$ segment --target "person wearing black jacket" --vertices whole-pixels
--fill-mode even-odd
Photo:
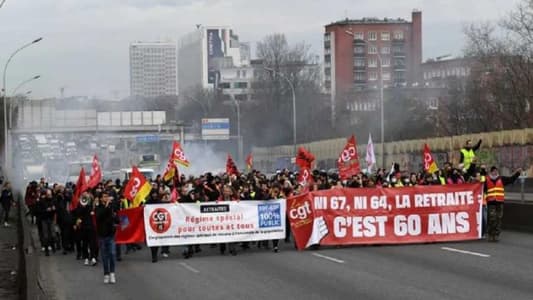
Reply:
[[[95,207],[95,211],[97,228],[97,233],[101,255],[104,272],[104,283],[109,283],[113,284],[116,283],[115,266],[115,227],[119,222],[118,217],[112,206],[112,199],[107,191],[102,192],[102,201]]]
[[[84,193],[81,197],[79,204],[72,213],[73,218],[75,221],[74,228],[74,232],[76,243],[77,259],[85,259],[84,265],[92,264],[93,266],[97,264],[96,258],[98,250],[97,248],[95,228],[93,221],[93,217],[94,213],[92,204],[91,203],[91,199],[88,193]]]
[[[4,226],[7,227],[9,226],[8,220],[11,206],[14,201],[10,183],[6,182],[2,190],[1,195],[0,202],[1,202],[4,213]]]
[[[57,223],[59,227],[60,231],[60,236],[58,236],[56,245],[57,249],[63,248],[63,254],[66,255],[68,250],[69,252],[72,248],[72,220],[71,215],[68,210],[68,204],[69,200],[65,196],[65,190],[63,186],[57,186],[56,189],[55,198],[57,217]]]
[[[47,189],[45,192],[45,197],[38,203],[38,207],[42,229],[42,241],[46,256],[49,256],[49,252],[52,251],[55,253],[54,239],[53,234],[53,226],[55,222],[56,216],[56,206],[53,199],[51,190]]]

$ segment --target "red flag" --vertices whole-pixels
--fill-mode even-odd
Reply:
[[[230,154],[228,154],[227,158],[226,169],[226,173],[229,175],[238,175],[239,173],[237,168]]]
[[[181,146],[178,142],[174,141],[173,145],[173,149],[171,154],[171,158],[175,163],[180,164],[186,167],[189,167],[190,164],[187,158],[186,157],[184,152]]]
[[[337,163],[339,172],[339,176],[341,180],[347,179],[359,173],[360,171],[360,167],[357,150],[357,145],[356,140],[353,134],[348,140],[343,150],[340,155]]]
[[[133,166],[131,175],[125,188],[123,193],[124,197],[131,201],[132,201],[132,207],[136,207],[140,206],[141,202],[147,197],[151,190],[151,186],[150,184],[143,175],[138,169],[137,167]]]
[[[246,160],[246,165],[248,170],[251,170],[253,167],[253,157],[251,152],[247,157]]]
[[[70,211],[74,210],[78,205],[80,196],[88,189],[86,181],[84,168],[82,167],[80,171],[80,172],[73,195],[70,206]]]
[[[90,175],[89,182],[88,180],[87,186],[89,189],[95,187],[101,182],[102,178],[102,172],[96,153],[93,158],[92,165],[92,169]]]
[[[302,147],[299,147],[295,162],[300,168],[301,169],[310,169],[312,168],[312,164],[315,160],[315,156]]]
[[[424,170],[427,172],[432,174],[438,170],[437,164],[436,163],[432,157],[429,146],[426,144],[424,144],[424,148],[423,155],[424,155],[423,159],[424,163]]]
[[[118,215],[120,222],[116,232],[115,239],[116,243],[118,244],[145,243],[145,235],[144,220],[143,207],[137,207],[135,208],[127,209],[119,211]]]
[[[177,167],[172,158],[172,154],[168,162],[163,174],[163,180],[166,182],[168,182],[172,180],[176,175]]]

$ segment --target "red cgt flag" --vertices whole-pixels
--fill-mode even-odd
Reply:
[[[357,145],[356,140],[353,134],[348,140],[343,150],[340,155],[337,163],[339,172],[339,176],[341,180],[344,180],[352,177],[360,172],[360,167],[358,155],[357,150]]]
[[[304,148],[300,147],[297,154],[295,162],[300,168],[301,169],[310,169],[312,168],[312,164],[315,160],[315,156]]]
[[[438,171],[438,167],[431,154],[429,146],[426,144],[424,144],[423,156],[424,166],[424,170],[429,173],[432,174]]]
[[[173,149],[171,154],[171,158],[176,164],[180,164],[188,168],[190,164],[180,144],[176,141],[174,141],[173,145]]]
[[[124,190],[123,196],[132,202],[132,207],[136,207],[140,206],[141,202],[148,196],[151,190],[151,186],[142,173],[138,169],[137,167],[133,166],[131,175],[126,186]]]
[[[82,167],[80,171],[80,172],[73,195],[70,206],[70,210],[72,211],[72,210],[76,209],[79,203],[79,199],[83,193],[88,189],[86,181],[84,168]]]
[[[239,173],[234,161],[233,160],[230,154],[228,154],[227,158],[226,169],[226,173],[229,175],[239,175]]]
[[[96,153],[93,158],[92,165],[92,169],[90,175],[89,182],[88,180],[87,187],[90,189],[95,187],[101,182],[102,178],[102,171]]]
[[[144,207],[137,207],[135,208],[127,209],[119,211],[118,215],[120,222],[116,232],[115,239],[116,243],[118,244],[145,243],[145,237],[144,216],[143,211]]]
[[[246,160],[246,165],[248,170],[251,170],[253,167],[253,157],[251,152],[247,157]]]

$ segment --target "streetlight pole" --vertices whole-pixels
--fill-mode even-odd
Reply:
[[[9,64],[15,55],[22,50],[32,45],[41,41],[42,37],[39,38],[31,42],[24,45],[17,49],[11,54],[6,63],[3,70],[3,86],[2,93],[4,120],[4,166],[5,170],[10,170],[9,161],[9,149],[7,119],[7,100],[6,93],[7,95],[6,82],[6,75]]]
[[[385,168],[385,148],[384,143],[385,145],[384,124],[384,103],[383,70],[382,58],[377,44],[369,44],[375,46],[378,60],[379,64],[379,81],[380,89],[379,93],[380,101],[380,121],[381,151],[381,160],[382,168]],[[345,33],[354,37],[356,37],[354,33],[348,30],[345,30]],[[362,41],[368,45],[367,41]]]
[[[40,78],[41,76],[39,75],[37,75],[33,77],[26,80],[22,82],[13,90],[12,95],[13,96],[15,96],[17,91],[23,86],[28,83],[34,80],[36,80]]]
[[[239,102],[234,98],[236,97],[232,97],[233,103],[234,103],[236,107],[237,119],[237,126],[238,146],[238,159],[239,163],[240,163],[243,157],[243,145],[241,133],[241,124],[240,111],[240,107]]]
[[[16,93],[21,87],[30,82],[38,79],[42,76],[38,75],[37,75],[33,77],[22,82],[13,90],[11,99],[12,98],[14,101],[16,94]],[[9,106],[9,127],[11,130],[13,121],[12,120],[13,109],[13,105],[12,101],[10,101]],[[30,93],[25,93],[28,94]]]
[[[297,146],[296,139],[297,134],[296,123],[296,98],[294,86],[290,80],[286,76],[279,72],[273,69],[268,67],[264,67],[264,69],[278,75],[282,78],[287,81],[291,89],[292,95],[292,102],[293,122],[293,156],[296,157],[297,151]]]

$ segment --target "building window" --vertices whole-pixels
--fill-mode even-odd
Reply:
[[[437,110],[438,108],[439,103],[438,98],[430,98],[428,101],[428,108],[432,110]]]
[[[382,47],[381,50],[381,54],[390,54],[390,47]]]
[[[246,89],[248,87],[248,83],[246,82],[235,82],[234,84],[234,88],[239,89]]]
[[[365,51],[364,46],[358,46],[354,47],[354,53],[362,54]]]
[[[327,62],[331,62],[331,55],[327,54],[329,55],[325,55],[324,59],[326,63]]]
[[[355,73],[355,80],[358,81],[364,81],[365,79],[365,73],[363,72],[359,72]]]
[[[384,41],[389,41],[390,39],[390,32],[381,32],[381,40]]]
[[[385,81],[389,81],[391,79],[391,75],[390,72],[383,72],[382,75],[383,80]]]
[[[368,40],[372,41],[376,41],[377,39],[377,33],[375,32],[369,32],[368,35]]]
[[[374,81],[378,79],[378,73],[374,71],[370,71],[372,72],[368,72],[369,76],[369,80],[371,81]]]
[[[385,67],[389,67],[390,65],[390,57],[382,57],[382,66]]]
[[[229,89],[230,87],[230,83],[224,82],[223,83],[219,83],[219,88],[224,89]]]
[[[358,58],[354,59],[354,66],[359,67],[364,67],[365,65],[365,60],[362,58]]]
[[[239,78],[240,78],[240,70],[237,70],[236,73],[236,77]]]
[[[330,41],[331,40],[331,36],[330,33],[326,33],[324,37],[324,41]]]
[[[371,54],[377,54],[377,47],[373,45],[372,45],[368,47],[368,53]]]
[[[242,77],[245,78],[246,78],[246,70],[242,70]]]
[[[354,36],[354,40],[364,40],[364,33],[362,32],[355,32],[353,36]]]
[[[368,66],[372,68],[373,68],[377,67],[377,59],[375,58],[369,58],[368,61]]]
[[[403,31],[395,31],[394,34],[394,39],[397,40],[402,40],[404,39],[404,35]]]
[[[392,49],[393,53],[396,55],[403,56],[404,52],[403,46],[394,46]]]

